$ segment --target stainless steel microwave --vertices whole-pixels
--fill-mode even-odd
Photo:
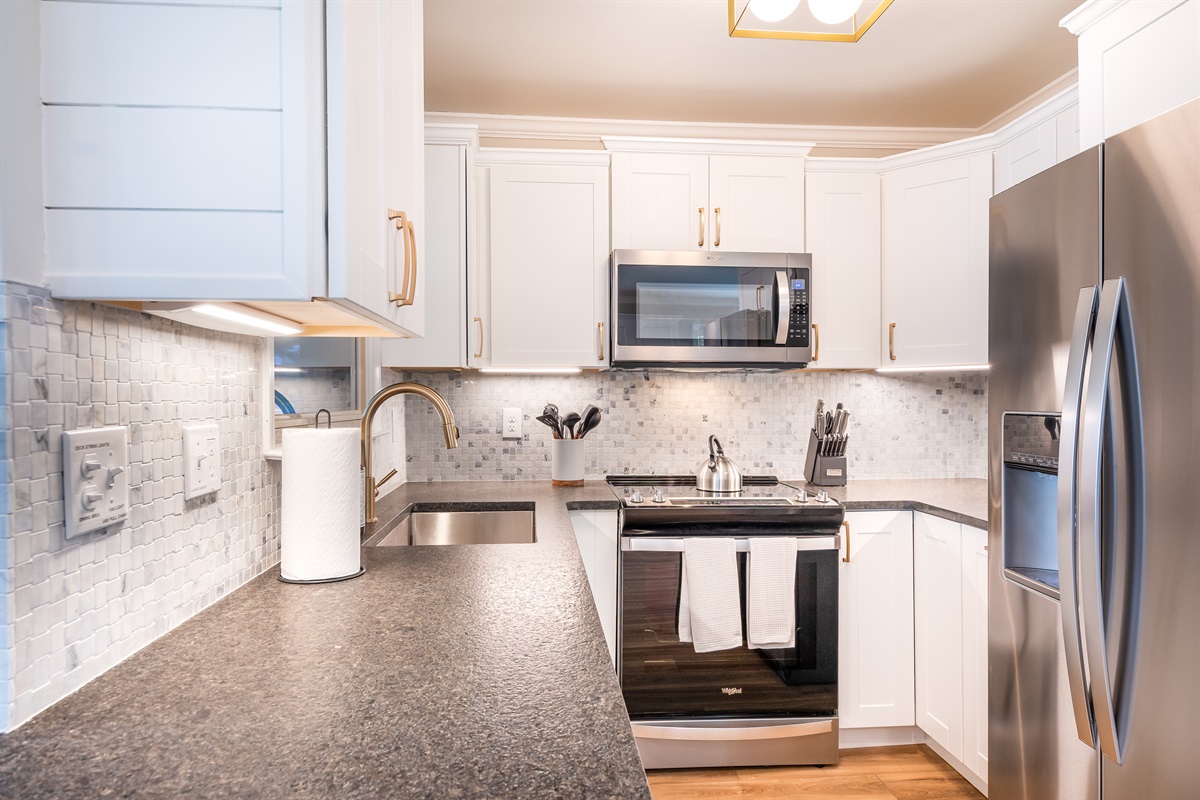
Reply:
[[[611,261],[611,347],[613,367],[797,368],[806,366],[811,354],[811,254],[614,250]]]

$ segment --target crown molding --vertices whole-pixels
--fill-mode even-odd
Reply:
[[[669,139],[653,137],[601,136],[601,141],[609,152],[667,152],[687,154],[737,154],[807,156],[814,146],[813,142],[750,140],[742,139]]]
[[[479,131],[477,125],[463,124],[426,123],[424,129],[425,144],[433,144],[467,146],[476,150],[479,146]]]
[[[1075,9],[1060,21],[1059,25],[1073,34],[1078,36],[1117,9],[1128,2],[1128,0],[1088,0],[1084,4]]]
[[[1048,103],[1056,101],[1066,95],[1071,94],[1073,103],[1078,101],[1078,68],[1070,71],[1020,102],[1000,114],[979,128],[977,132],[981,134],[999,131],[1008,125],[1028,115],[1032,112]]]
[[[599,150],[523,149],[480,147],[476,153],[474,161],[476,166],[493,166],[515,164],[527,165],[536,164],[549,164],[561,166],[599,166],[608,167],[610,163],[610,155],[607,151]]]

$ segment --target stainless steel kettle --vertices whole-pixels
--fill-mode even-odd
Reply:
[[[742,475],[738,467],[724,454],[722,446],[716,436],[712,434],[709,438],[709,457],[699,468],[696,473],[697,487],[700,491],[719,493],[732,493],[741,492],[743,487]]]

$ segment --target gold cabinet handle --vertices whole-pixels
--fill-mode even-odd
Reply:
[[[896,326],[895,322],[889,324],[889,358],[893,361],[897,360],[897,357],[895,353],[895,339],[894,334]]]
[[[700,233],[698,244],[699,247],[703,247],[705,239],[705,208],[701,206],[698,210],[699,217]]]
[[[598,361],[604,361],[604,322],[598,322]]]
[[[477,352],[475,352],[473,357],[478,358],[483,358],[484,342],[484,326],[481,317],[475,315],[474,322],[478,323],[479,331],[479,348]]]
[[[411,251],[411,262],[412,266],[411,275],[411,280],[407,284],[407,289],[404,301],[401,305],[413,305],[415,298],[418,279],[418,260],[415,227],[414,223],[411,218],[406,220],[405,227],[409,244]]]
[[[813,354],[811,360],[814,361],[819,361],[819,326],[816,322],[812,324],[813,338]]]
[[[714,247],[719,247],[721,240],[721,209],[718,207],[714,209],[715,213],[715,238],[713,244]]]
[[[388,296],[389,302],[393,302],[399,305],[405,305],[404,301],[408,288],[410,265],[407,228],[408,222],[406,212],[389,208],[387,212],[389,221],[395,221],[396,230],[400,231],[404,240],[404,274],[399,293],[389,290]]]
[[[849,520],[844,520],[842,524],[846,533],[846,554],[842,561],[847,564],[851,563],[851,532]]]

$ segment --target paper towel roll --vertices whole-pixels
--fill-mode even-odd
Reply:
[[[360,433],[356,428],[335,429],[286,429],[282,437],[282,491],[281,578],[290,581],[336,580],[356,576],[361,568],[360,545]]]

